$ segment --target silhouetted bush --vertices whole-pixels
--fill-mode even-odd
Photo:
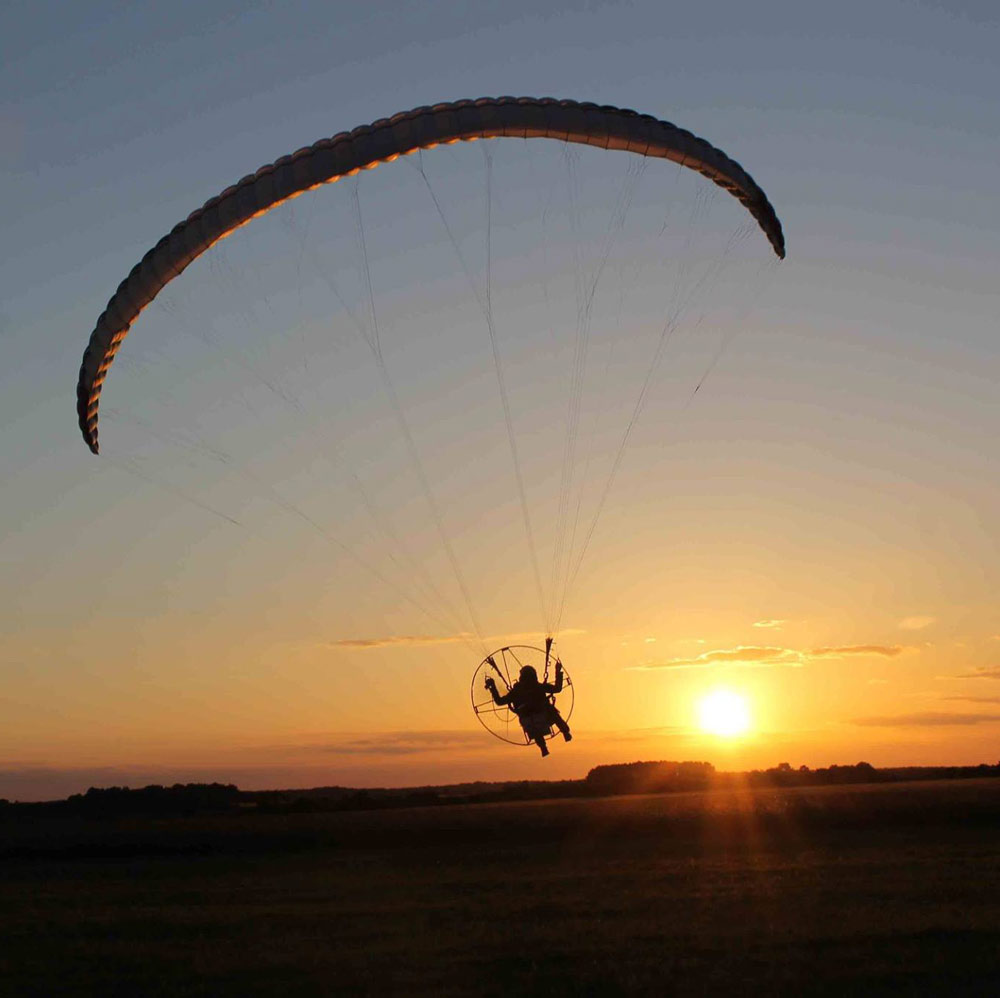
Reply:
[[[176,784],[170,787],[151,785],[137,789],[125,787],[91,788],[84,794],[72,795],[66,802],[67,810],[89,816],[109,816],[133,814],[152,815],[192,814],[230,810],[238,806],[240,795],[239,788],[231,784]]]
[[[658,762],[636,762],[625,764],[604,765],[596,767],[589,772],[585,781],[588,790],[594,793],[610,794],[627,793],[644,793],[704,789],[710,785],[715,774],[714,766],[707,762],[679,762],[662,761]]]

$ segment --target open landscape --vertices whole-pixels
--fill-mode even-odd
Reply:
[[[6,994],[29,995],[521,994],[991,994],[1000,971],[1000,779],[715,791],[317,814],[229,814],[176,818],[6,820],[2,827],[2,971]]]
[[[367,1],[258,0],[0,2],[0,640],[0,998],[181,998],[761,996],[1000,996],[1000,196],[1000,3],[983,0],[767,0],[677,4],[654,0]]]

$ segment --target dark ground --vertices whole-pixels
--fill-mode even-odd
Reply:
[[[99,820],[38,818],[0,824],[0,995],[245,996],[353,994],[482,995],[997,995],[1000,986],[1000,779],[950,782],[697,793],[342,813]]]

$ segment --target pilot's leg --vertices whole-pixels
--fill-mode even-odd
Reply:
[[[572,736],[568,724],[562,717],[557,709],[553,709],[552,718],[552,722],[562,734],[565,741],[572,741]]]

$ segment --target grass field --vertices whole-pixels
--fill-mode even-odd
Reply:
[[[1000,990],[1000,780],[700,793],[311,815],[240,815],[185,819],[8,823],[0,827],[0,995],[243,996],[356,994],[493,995],[999,994]]]

